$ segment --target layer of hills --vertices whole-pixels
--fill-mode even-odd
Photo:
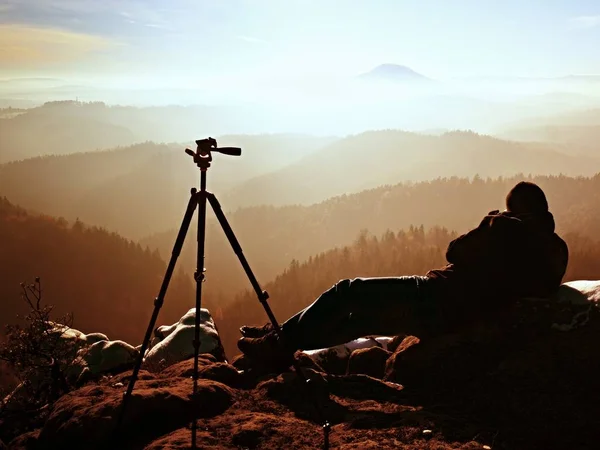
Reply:
[[[417,224],[446,226],[454,230],[465,230],[475,225],[479,217],[490,209],[502,208],[502,200],[514,179],[499,180],[490,184],[482,181],[481,177],[512,176],[516,173],[590,175],[600,171],[600,159],[558,152],[554,144],[516,143],[468,132],[450,132],[431,136],[385,129],[337,139],[292,135],[224,136],[218,139],[220,146],[233,145],[243,147],[242,156],[237,158],[216,154],[209,175],[209,189],[216,193],[261,280],[269,280],[286,267],[292,259],[300,260],[337,245],[346,245],[365,227],[376,233]],[[168,258],[189,197],[189,188],[198,185],[199,170],[183,151],[183,145],[145,143],[125,148],[58,156],[46,156],[0,165],[0,193],[22,207],[72,221],[77,220],[105,228],[158,249],[163,258]],[[226,300],[248,282],[213,217],[209,212],[207,253],[212,283],[209,291]],[[590,180],[579,189],[572,179],[557,191],[544,177],[541,183],[548,186],[554,198],[568,198],[558,210],[561,227],[573,220],[568,211],[590,199]],[[185,269],[191,271],[195,268],[194,239],[189,237],[182,259]],[[588,236],[595,225],[593,213],[582,218],[580,227]],[[397,182],[405,180],[435,179],[440,177],[450,178],[433,182]],[[481,175],[470,183],[451,177]],[[464,195],[471,197],[465,204]]]
[[[54,107],[49,104],[45,106],[29,109],[15,115],[5,114],[0,119],[0,163],[15,160],[46,154],[66,154],[132,144],[137,141],[144,140],[130,129],[113,120],[109,120],[96,112],[96,108],[88,106],[66,108]]]
[[[237,133],[248,133],[248,129],[235,111],[225,107],[193,106],[172,106],[152,107],[110,106],[100,102],[57,101],[46,103],[42,106],[18,111],[6,109],[0,115],[0,163],[45,155],[62,155],[130,145],[148,141],[169,142],[192,141],[210,136],[214,137],[228,133],[235,129]],[[312,145],[305,143],[303,136],[287,135],[298,139],[294,140],[286,140],[285,145],[291,146],[288,153],[280,152],[279,157],[298,155],[299,146],[305,145],[310,149]],[[268,147],[270,142],[261,142]],[[248,114],[246,110],[241,115]]]
[[[416,134],[395,130],[367,132],[341,139],[291,165],[240,184],[225,196],[223,203],[228,206],[307,204],[318,202],[333,196],[356,192],[386,184],[394,184],[400,181],[421,181],[441,177],[478,175],[484,177],[511,176],[518,173],[537,175],[547,174],[590,175],[600,171],[600,157],[569,155],[548,144],[524,143],[511,142],[469,132],[451,132],[437,136]]]
[[[202,92],[186,98],[185,89],[177,87],[166,93],[155,90],[139,91],[134,88],[122,91],[116,96],[102,97],[101,89],[81,96],[86,102],[58,100],[66,98],[76,98],[77,94],[65,91],[49,97],[57,100],[27,109],[0,109],[0,163],[47,154],[68,154],[148,141],[163,142],[191,141],[203,137],[229,134],[268,133],[310,133],[342,135],[376,129],[397,128],[416,131],[431,128],[460,129],[471,128],[488,134],[509,122],[532,119],[541,115],[564,112],[598,105],[598,98],[587,92],[546,90],[540,95],[539,90],[507,88],[474,80],[440,82],[431,80],[407,67],[393,64],[382,64],[361,77],[286,87],[265,85],[226,88],[218,101],[208,104],[207,96],[220,96],[212,92]],[[236,89],[247,92],[250,98],[226,100]],[[0,106],[26,107],[19,102],[0,100]],[[160,106],[122,106],[131,104]],[[139,101],[138,96],[146,96],[147,100]],[[171,104],[180,98],[180,106]]]
[[[299,205],[278,207],[267,206],[238,209],[227,216],[259,281],[271,280],[289,266],[292,260],[301,261],[334,247],[348,245],[365,229],[378,236],[389,230],[407,229],[412,225],[429,227],[440,226],[462,233],[478,225],[483,215],[494,209],[503,209],[506,194],[514,184],[529,177],[517,176],[509,178],[487,179],[476,178],[470,179],[453,178],[385,186],[351,195],[344,195],[310,206]],[[538,176],[532,179],[546,191],[559,233],[577,232],[588,238],[597,239],[597,231],[600,227],[600,174],[591,178]],[[217,297],[219,304],[226,304],[238,290],[249,286],[246,276],[218,225],[210,220],[208,229],[206,255],[207,279],[206,290]],[[141,240],[142,244],[158,249],[164,257],[170,254],[176,235],[176,229]],[[185,267],[195,267],[196,249],[195,239],[187,239],[180,261]]]
[[[321,253],[351,244],[368,229],[372,235],[383,236],[389,231],[410,230],[411,225],[424,226],[424,230],[440,226],[452,231],[435,232],[428,238],[434,247],[419,258],[408,247],[396,246],[387,273],[421,272],[443,261],[443,250],[450,237],[474,227],[489,210],[503,208],[505,192],[525,176],[491,180],[450,178],[414,184],[398,184],[334,198],[313,206],[261,207],[241,209],[227,216],[260,283],[266,283],[304,261],[317,260]],[[19,283],[42,275],[51,302],[58,304],[60,310],[75,310],[77,324],[93,332],[94,320],[109,311],[117,313],[111,334],[137,339],[151,312],[151,300],[156,294],[175,239],[175,230],[142,240],[139,245],[100,228],[91,228],[78,221],[70,224],[66,220],[31,214],[5,200],[2,204],[2,263],[4,268],[2,282],[3,316],[9,317],[19,305]],[[557,224],[557,231],[572,243],[575,233],[588,240],[582,247],[592,249],[600,226],[600,175],[591,178],[539,177],[532,179],[546,190]],[[207,233],[205,302],[218,308],[226,308],[239,292],[249,287],[249,283],[223,233],[214,221],[210,219]],[[365,259],[363,266],[352,266],[358,270],[332,269],[321,263],[318,276],[298,277],[296,282],[310,285],[312,278],[321,280],[313,289],[320,289],[346,276],[376,274]],[[179,281],[172,284],[165,323],[191,304],[193,288],[189,276],[180,274]],[[177,268],[190,274],[195,270],[196,246],[195,227],[192,227]],[[279,290],[272,301],[285,304],[298,297],[306,301],[315,291],[304,291],[300,287],[287,291]],[[577,278],[597,278],[594,252],[580,258],[588,262],[577,269]]]
[[[563,154],[550,145],[515,143],[467,132],[453,132],[435,136],[389,130],[368,132],[333,141],[329,139],[283,135],[249,136],[226,136],[218,140],[220,145],[235,145],[243,148],[243,156],[236,158],[216,154],[209,175],[209,189],[216,193],[224,209],[229,210],[255,205],[312,204],[331,197],[404,181],[416,181],[442,177],[478,175],[482,177],[512,176],[518,173],[541,174],[592,175],[600,170],[600,158]],[[0,165],[0,193],[24,207],[73,220],[77,218],[121,233],[130,238],[138,238],[177,227],[187,204],[190,188],[198,185],[198,169],[183,151],[183,146],[147,143],[116,150],[61,156],[48,156]]]
[[[325,249],[349,243],[363,227],[378,233],[412,224],[440,225],[461,231],[475,225],[480,215],[491,209],[502,207],[502,200],[512,181],[497,181],[494,188],[481,188],[476,200],[472,194],[464,216],[456,211],[465,207],[463,196],[471,183],[452,179],[430,183],[397,183],[402,180],[432,179],[445,176],[479,174],[483,177],[510,176],[520,172],[589,175],[600,171],[600,160],[557,152],[552,145],[514,143],[472,133],[460,132],[425,135],[388,130],[361,134],[337,140],[290,135],[226,136],[219,138],[219,145],[242,146],[242,157],[229,157],[215,153],[213,166],[209,172],[209,189],[216,193],[244,248],[262,280],[271,279],[294,259],[302,260]],[[46,156],[0,165],[0,193],[21,206],[72,221],[77,219],[115,231],[130,239],[143,239],[144,245],[159,249],[163,258],[168,258],[189,197],[189,188],[198,185],[199,170],[183,151],[183,146],[146,143],[125,148],[60,156]],[[207,251],[213,293],[228,298],[246,283],[243,273],[210,212]],[[561,212],[580,204],[586,196],[571,195],[560,211],[559,227],[571,220],[570,215]],[[181,260],[188,271],[195,268],[194,239],[190,237]],[[593,230],[587,219],[582,219],[581,229]],[[553,193],[553,198],[562,197],[572,188]],[[473,186],[488,186],[479,179],[472,182]],[[373,188],[354,195],[345,194]],[[486,197],[486,189],[494,192]]]
[[[0,165],[0,193],[24,207],[72,220],[79,218],[84,222],[106,227],[133,239],[174,227],[180,221],[188,201],[190,188],[199,185],[200,171],[189,156],[184,153],[185,144],[165,144],[143,143],[124,148],[59,156],[44,156]],[[240,158],[216,154],[209,173],[209,189],[224,193],[234,186],[251,178],[283,167],[329,142],[331,138],[323,138],[293,135],[236,135],[217,138],[219,146],[239,146],[243,149]]]
[[[552,145],[561,151],[567,151],[573,154],[585,155],[595,157],[599,155],[597,144],[600,138],[600,109],[589,109],[558,115],[553,115],[520,122],[507,126],[498,132],[498,136],[505,139],[511,139],[526,142],[538,142],[544,145]]]

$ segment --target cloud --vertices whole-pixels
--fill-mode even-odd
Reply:
[[[37,68],[77,61],[89,54],[107,49],[118,44],[106,38],[52,28],[48,28],[20,25],[0,25],[0,67],[13,69],[20,68]]]
[[[588,16],[581,16],[569,19],[569,23],[571,28],[578,29],[587,29],[594,28],[600,26],[600,15],[592,15]]]
[[[168,31],[175,19],[179,20],[183,14],[178,16],[172,12],[170,2],[164,5],[158,0],[4,0],[0,0],[4,11],[0,8],[0,24],[10,25],[15,24],[25,25],[38,28],[47,28],[67,30],[76,33],[122,39],[147,35],[151,32],[157,33],[157,29]],[[146,25],[153,30],[148,32]]]
[[[11,3],[8,3],[4,4],[0,4],[0,14],[4,13],[9,12],[15,9],[15,5]]]

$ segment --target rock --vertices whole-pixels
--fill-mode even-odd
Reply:
[[[118,340],[110,341],[106,335],[98,332],[86,334],[78,330],[59,323],[47,322],[52,328],[47,332],[51,338],[63,343],[73,351],[73,360],[66,372],[68,378],[80,385],[104,373],[118,373],[132,367],[139,355],[139,351],[128,343]]]
[[[206,428],[202,427],[198,429],[198,435],[199,448],[210,450],[238,449],[242,450],[267,449],[271,450],[288,449],[316,449],[321,448],[322,435],[321,426],[317,423],[310,423],[295,417],[291,414],[278,414],[273,412],[247,411],[240,411],[235,415],[229,414],[216,424]],[[146,446],[144,450],[189,449],[191,433],[189,429],[180,429],[157,439],[151,444]],[[331,448],[348,448],[336,445]]]
[[[215,363],[203,367],[199,372],[199,378],[208,379],[220,382],[228,386],[236,388],[242,387],[244,385],[245,381],[241,373],[236,368],[229,364],[225,363]]]
[[[88,349],[79,351],[84,353],[81,356],[89,369],[93,374],[97,374],[111,372],[120,372],[132,368],[140,354],[134,347],[127,343],[119,340],[111,341],[105,339],[94,342]]]
[[[89,344],[93,344],[97,342],[103,341],[107,341],[109,340],[106,334],[95,332],[94,333],[90,333],[86,335],[86,342]]]
[[[160,435],[189,424],[194,414],[200,417],[209,417],[225,412],[234,401],[235,391],[220,383],[210,380],[199,380],[197,399],[192,399],[192,380],[179,378],[171,379],[143,380],[137,381],[126,412],[119,436],[114,435],[116,420],[122,401],[122,389],[115,389],[108,386],[87,386],[64,396],[56,403],[51,414],[39,435],[39,444],[44,448],[83,448],[90,449],[111,448],[115,446],[130,447],[149,442]]]
[[[392,355],[387,359],[384,371],[384,380],[396,382],[400,382],[402,370],[404,365],[404,361],[407,351],[412,348],[413,353],[415,349],[413,347],[417,346],[420,342],[419,338],[415,336],[405,336],[400,343]]]
[[[119,383],[126,385],[128,384],[132,375],[132,370],[127,371],[108,378],[104,379],[101,384],[108,384],[113,385]],[[138,376],[137,381],[144,380],[153,380],[158,377],[154,374],[143,369],[138,372]]]
[[[398,347],[407,336],[406,334],[402,334],[400,335],[394,336],[390,342],[388,343],[387,350],[391,352],[392,353],[394,353]]]
[[[315,409],[315,402],[320,405],[329,404],[330,402],[329,393],[325,374],[314,371],[310,369],[304,369],[304,376],[300,376],[294,372],[287,372],[267,380],[261,382],[256,386],[256,390],[261,393],[264,397],[272,399],[284,404],[302,415],[306,415],[314,418],[318,415]],[[309,384],[304,381],[305,378],[310,379]]]
[[[250,364],[248,359],[242,354],[238,354],[240,355],[236,355],[231,361],[231,364],[239,370],[246,370],[250,368]]]
[[[326,372],[315,360],[314,358],[307,354],[299,351],[295,353],[296,362],[297,360],[299,367],[310,369],[314,370],[318,372]]]
[[[232,436],[232,443],[238,447],[245,448],[254,448],[258,447],[264,435],[264,431],[258,428],[254,427],[250,428],[246,427],[243,427]]]
[[[410,348],[420,343],[420,339],[418,337],[414,336],[407,336],[403,338],[401,342],[397,348],[394,352],[394,354],[400,354],[407,351]]]
[[[362,374],[354,374],[350,375],[326,375],[327,386],[329,394],[344,398],[361,399],[368,399],[386,401],[393,401],[398,399],[404,397],[402,385],[395,383],[381,380]]]
[[[237,388],[243,386],[245,380],[240,372],[233,366],[227,363],[215,362],[211,362],[207,360],[199,358],[198,362],[199,364],[198,375],[199,379],[209,379],[220,382],[226,385]],[[176,377],[193,378],[194,360],[190,359],[171,366],[161,372],[160,376],[165,378]]]
[[[188,378],[192,376],[193,372],[194,363],[194,359],[190,358],[167,367],[158,372],[158,376],[162,378],[179,377]],[[209,365],[215,364],[215,358],[211,355],[207,354],[199,355],[198,362],[199,369]]]
[[[348,361],[347,374],[365,374],[379,379],[383,378],[387,359],[392,355],[392,353],[380,347],[371,347],[373,348],[359,349],[352,352]]]
[[[446,389],[455,389],[456,384],[465,384],[471,380],[487,373],[494,368],[510,347],[506,341],[501,337],[506,332],[490,324],[487,329],[475,327],[460,334],[453,333],[429,337],[423,340],[410,336],[406,338],[386,363],[384,380],[400,383],[410,389],[432,390],[431,393]]]
[[[194,356],[195,351],[193,344],[195,336],[195,308],[191,308],[180,319],[177,323],[170,325],[164,325],[156,328],[151,347],[145,356],[144,363],[150,367],[166,367]],[[210,313],[206,308],[202,308],[200,320],[200,354],[211,353],[221,362],[226,362],[226,357],[217,328]]]
[[[19,450],[23,449],[27,450],[32,449],[38,449],[37,444],[39,435],[41,430],[40,429],[25,433],[13,439],[9,444],[9,446],[3,448],[9,449],[19,449]],[[0,445],[0,450],[3,449]]]

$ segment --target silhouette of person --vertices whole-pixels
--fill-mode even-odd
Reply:
[[[261,327],[243,326],[240,330],[243,336],[238,342],[238,347],[251,362],[280,369],[291,366],[294,351],[329,347],[369,335],[396,335],[402,333],[420,334],[438,331],[450,325],[475,320],[483,314],[501,310],[512,299],[551,296],[561,284],[568,262],[568,249],[566,244],[555,232],[555,223],[545,195],[540,187],[530,182],[519,182],[507,194],[505,211],[492,211],[485,216],[478,227],[459,237],[449,244],[446,255],[448,264],[443,268],[431,270],[424,276],[412,276],[344,279],[321,295],[310,305],[288,319],[282,326],[282,343],[269,323]]]

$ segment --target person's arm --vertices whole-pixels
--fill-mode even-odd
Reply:
[[[518,219],[509,215],[500,213],[497,211],[492,211],[485,217],[477,228],[451,242],[448,248],[446,256],[448,262],[456,265],[475,264],[489,257],[491,252],[497,251],[499,245],[524,239],[523,232],[522,222]]]
[[[489,226],[492,218],[491,215],[499,212],[493,211],[482,219],[478,227],[461,236],[450,242],[446,254],[446,258],[449,263],[461,266],[472,262],[479,259],[480,255],[487,249]]]

